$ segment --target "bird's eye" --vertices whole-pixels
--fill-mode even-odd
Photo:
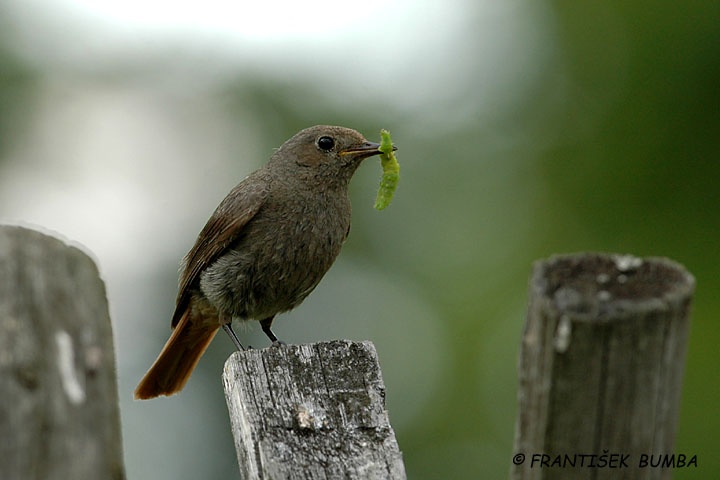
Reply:
[[[325,151],[329,151],[335,146],[335,142],[333,138],[328,136],[321,136],[317,141],[317,145],[321,150]]]

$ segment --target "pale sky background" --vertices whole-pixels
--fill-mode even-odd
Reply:
[[[264,71],[292,70],[295,75],[323,78],[347,95],[344,82],[362,83],[364,91],[392,103],[431,106],[436,103],[450,100],[471,80],[478,95],[488,97],[488,107],[497,107],[498,93],[507,90],[507,83],[532,80],[533,65],[541,65],[543,58],[522,56],[529,45],[549,42],[551,38],[551,19],[541,3],[516,0],[501,2],[485,0],[410,1],[406,0],[343,2],[325,0],[244,2],[220,0],[196,1],[167,1],[11,0],[20,44],[30,57],[58,69],[98,69],[144,61],[142,57],[162,49],[176,49],[183,61],[195,57],[200,67],[192,72],[202,80],[201,70],[206,69],[205,81],[216,78],[225,70]]]

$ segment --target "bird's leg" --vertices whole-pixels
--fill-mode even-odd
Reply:
[[[224,322],[222,323],[222,327],[236,347],[238,351],[244,351],[245,349],[239,340],[232,328],[231,323],[231,318],[230,321]]]
[[[271,325],[275,316],[273,316],[260,320],[260,323],[263,331],[266,335],[271,341],[273,346],[277,347],[286,343],[281,341],[280,341],[271,330]]]

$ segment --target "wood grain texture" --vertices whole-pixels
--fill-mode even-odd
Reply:
[[[0,226],[0,479],[124,479],[113,338],[104,285],[93,262],[87,255],[55,238],[36,231],[14,226]]]
[[[402,457],[385,409],[385,390],[375,349],[371,342],[334,341],[307,345],[293,345],[234,353],[226,362],[223,378],[242,479],[406,479]]]
[[[530,284],[530,298],[519,363],[519,411],[516,427],[514,454],[525,454],[525,462],[511,467],[511,479],[585,479],[624,478],[669,479],[673,469],[637,468],[642,454],[673,454],[689,325],[689,309],[695,283],[693,278],[681,265],[663,258],[642,259],[630,256],[590,253],[555,257],[535,265]],[[531,455],[546,454],[551,462],[559,456],[568,455],[580,465],[580,455],[597,455],[596,466],[602,453],[626,455],[628,468],[587,467],[591,458],[583,459],[585,467],[541,468]]]

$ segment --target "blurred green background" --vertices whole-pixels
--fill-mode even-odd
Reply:
[[[320,123],[347,125],[377,141],[381,127],[391,130],[403,175],[392,206],[380,213],[371,209],[381,172],[378,164],[365,161],[350,187],[354,208],[353,231],[336,265],[303,306],[275,321],[277,335],[292,343],[344,338],[372,340],[378,348],[387,389],[387,404],[410,478],[505,478],[509,472],[516,410],[516,363],[531,263],[552,254],[591,250],[671,257],[694,273],[697,283],[676,452],[698,456],[698,469],[674,471],[675,479],[720,478],[718,362],[720,287],[720,1],[535,1],[369,2],[343,9],[329,2],[304,2],[306,13],[272,1],[273,12],[226,11],[227,23],[215,27],[204,18],[222,13],[223,2],[207,2],[182,22],[156,25],[152,18],[173,19],[178,5],[157,3],[156,9],[99,12],[80,1],[25,2],[5,0],[0,6],[0,219],[34,224],[55,230],[93,250],[106,280],[116,336],[126,466],[129,478],[237,478],[237,467],[220,380],[223,363],[233,346],[219,335],[180,396],[134,403],[131,390],[167,340],[176,289],[178,263],[218,202],[233,185],[266,160],[274,149],[301,128]],[[257,348],[268,343],[252,324],[240,335]],[[255,19],[261,27],[245,35]],[[274,31],[265,17],[283,27]]]

